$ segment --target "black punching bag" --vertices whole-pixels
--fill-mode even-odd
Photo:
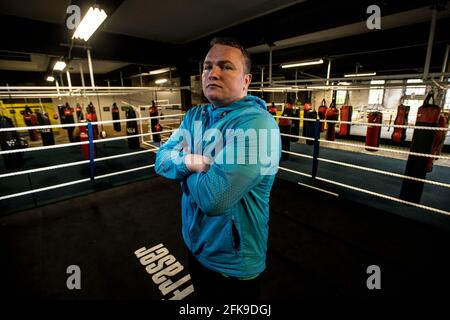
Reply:
[[[5,131],[0,133],[0,144],[1,150],[11,150],[23,148],[27,148],[27,144],[25,140],[20,138],[17,131]],[[6,154],[3,155],[4,164],[6,169],[10,170],[15,169],[22,167],[24,163],[23,156],[23,151],[18,153]],[[4,116],[0,116],[0,128],[13,128],[14,124],[10,118]]]
[[[113,103],[112,112],[112,119],[115,120],[120,120],[120,113],[119,109],[116,104],[117,103]],[[120,132],[121,130],[121,123],[119,122],[115,122],[114,124],[113,122],[113,127],[116,132]]]
[[[434,104],[434,95],[431,93],[426,97],[422,106],[418,110],[415,126],[432,127],[437,127],[441,110],[439,106]],[[432,154],[433,142],[435,137],[436,131],[432,130],[414,129],[410,152],[429,154]],[[408,158],[404,175],[424,179],[426,175],[429,161],[429,158],[415,155],[409,155]],[[404,200],[419,203],[420,201],[423,190],[424,182],[416,181],[404,178],[400,194],[400,198]],[[430,99],[433,99],[433,104],[430,103]]]
[[[54,145],[55,143],[53,131],[51,128],[42,128],[44,129],[40,129],[40,131],[42,142],[44,146],[49,145]],[[36,115],[38,124],[41,125],[49,125],[51,124],[47,113],[45,112],[37,112]]]
[[[137,121],[127,121],[127,127],[126,125],[127,135],[129,136],[133,135],[137,135],[138,133]],[[134,137],[132,138],[128,138],[128,145],[130,149],[136,149],[140,148],[139,137]],[[132,107],[128,107],[126,113],[126,118],[129,119],[134,119],[136,118],[136,114]]]

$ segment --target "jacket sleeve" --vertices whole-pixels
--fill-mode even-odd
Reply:
[[[238,135],[231,139],[227,137],[224,148],[218,153],[208,172],[194,173],[187,178],[186,183],[192,198],[200,208],[206,215],[213,216],[222,214],[233,206],[239,201],[252,189],[261,182],[265,175],[273,175],[277,172],[280,155],[280,137],[278,127],[273,119],[269,121],[260,119],[250,121],[246,123],[246,128],[258,129],[261,128],[267,129],[269,135],[275,135],[274,139],[269,139],[265,150],[259,150],[259,138],[257,140]],[[268,163],[257,156],[260,152],[265,152],[273,160]],[[234,156],[228,157],[234,161],[228,161],[227,155],[234,150]],[[244,157],[245,161],[241,161]]]
[[[184,151],[185,147],[189,144],[190,139],[188,131],[186,129],[188,120],[188,116],[186,113],[180,126],[160,148],[156,155],[155,168],[156,173],[169,179],[182,180],[191,174],[184,162],[185,158],[188,153]]]

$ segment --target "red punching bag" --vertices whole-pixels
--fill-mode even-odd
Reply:
[[[429,93],[425,99],[422,106],[418,110],[415,126],[419,127],[438,127],[440,120],[441,109],[438,105],[434,104],[434,97],[433,93]],[[414,153],[432,154],[433,148],[436,136],[436,130],[430,130],[415,128],[412,139],[410,151]],[[424,179],[428,171],[431,170],[430,165],[430,158],[416,155],[409,154],[404,175]],[[401,199],[414,202],[419,203],[423,192],[424,181],[416,181],[404,178],[400,194]],[[433,99],[433,103],[431,103],[431,99]]]
[[[382,113],[377,111],[373,112],[368,113],[368,121],[369,125],[368,125],[367,129],[365,145],[367,146],[374,147],[379,147],[381,131],[381,126],[371,126],[370,124],[381,124],[382,122]],[[366,150],[371,151],[378,151],[372,149],[366,148]]]
[[[318,115],[320,120],[325,120],[327,110],[326,101],[327,100],[323,99],[320,106],[319,105],[318,111]],[[324,131],[325,123],[326,122],[321,122],[321,127],[320,131],[322,132]]]
[[[408,118],[410,107],[402,104],[399,104],[397,114],[394,123],[394,125],[406,125],[408,121]],[[394,130],[391,137],[393,142],[398,143],[405,141],[406,135],[406,128],[394,128]]]
[[[327,110],[325,116],[326,120],[331,120],[335,121],[338,120],[339,115],[339,111],[338,110],[335,106],[335,102],[333,101],[330,106]],[[326,140],[334,141],[335,139],[335,127],[336,123],[332,122],[333,123],[327,123]]]
[[[443,147],[446,136],[448,131],[437,130],[436,129],[435,134],[433,141],[431,154],[436,155],[440,155]],[[442,128],[448,128],[449,126],[449,115],[442,112],[439,115],[437,127]],[[433,168],[433,163],[435,159],[433,158],[428,158],[427,171],[427,172],[431,172]]]
[[[348,105],[345,105],[341,107],[340,112],[340,120],[343,121],[351,122],[352,118],[352,106]],[[340,137],[344,137],[350,134],[350,129],[351,125],[346,123],[340,123],[339,128],[339,135]]]

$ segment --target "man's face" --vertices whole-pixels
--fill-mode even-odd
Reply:
[[[244,58],[241,52],[238,48],[216,44],[209,51],[204,61],[202,84],[204,94],[213,105],[218,106],[225,106],[246,96],[248,87],[251,81],[252,75],[244,73]]]

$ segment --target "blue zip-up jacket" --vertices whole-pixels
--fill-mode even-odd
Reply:
[[[265,268],[268,234],[269,206],[269,196],[276,174],[281,153],[279,128],[272,116],[267,112],[265,102],[255,96],[248,96],[225,107],[215,107],[211,104],[198,106],[190,109],[185,115],[180,127],[160,149],[157,154],[155,168],[157,173],[167,178],[180,180],[182,189],[182,236],[188,248],[204,266],[224,275],[241,278],[249,278],[260,274]],[[215,160],[208,171],[199,173],[189,171],[184,163],[184,158],[189,153],[200,153]]]

